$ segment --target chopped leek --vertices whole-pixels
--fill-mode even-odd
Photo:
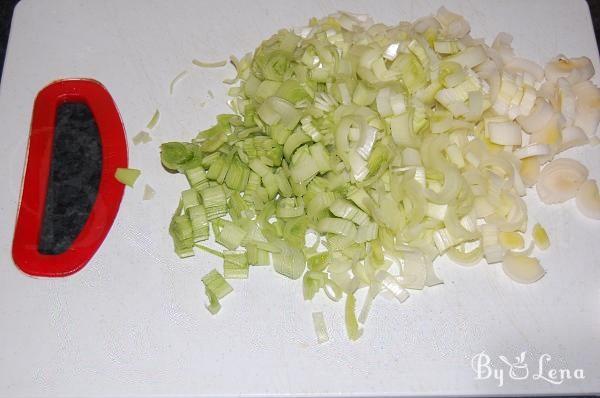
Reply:
[[[312,315],[315,332],[317,336],[317,340],[319,344],[326,343],[329,339],[329,335],[327,330],[327,326],[325,322],[324,317],[322,312],[314,312]]]
[[[345,310],[345,319],[347,335],[350,340],[357,340],[362,335],[362,331],[359,327],[355,311],[356,304],[356,300],[353,294],[348,294],[346,299]]]
[[[132,138],[134,145],[144,144],[149,142],[153,140],[149,133],[145,131],[141,131]]]
[[[156,125],[158,122],[160,118],[160,111],[157,109],[153,115],[151,119],[146,126],[146,127],[148,130],[152,130]]]
[[[206,294],[209,299],[209,305],[205,307],[214,315],[222,308],[219,301],[221,299],[233,291],[232,287],[229,284],[218,271],[212,270],[201,279],[205,287]]]
[[[470,27],[464,18],[441,7],[435,16],[393,26],[374,23],[369,17],[340,12],[319,20],[312,19],[308,28],[297,31],[281,30],[241,59],[230,58],[237,72],[229,91],[231,114],[218,115],[215,125],[198,133],[190,142],[168,142],[161,145],[161,161],[166,169],[184,174],[190,187],[184,190],[169,228],[178,257],[194,256],[194,247],[223,258],[224,278],[248,278],[250,265],[270,265],[285,278],[302,279],[303,296],[308,301],[322,294],[336,302],[345,297],[346,332],[351,340],[357,340],[379,293],[392,296],[402,303],[410,297],[409,290],[421,290],[441,283],[432,264],[443,254],[460,265],[472,265],[483,259],[490,264],[499,263],[509,278],[524,284],[541,279],[545,271],[531,254],[534,244],[525,249],[524,235],[529,223],[524,197],[533,185],[544,203],[558,203],[576,197],[578,207],[586,216],[600,220],[600,201],[596,182],[588,179],[588,170],[576,160],[554,158],[559,152],[588,143],[597,143],[596,131],[600,121],[600,90],[589,79],[595,74],[590,59],[559,56],[543,67],[514,54],[509,34],[500,34],[491,46],[469,36]],[[218,312],[223,292],[231,289],[221,275],[212,270],[212,278],[226,288],[207,287],[210,312]],[[312,314],[319,343],[327,340],[327,330],[320,312]],[[532,239],[540,250],[550,245],[546,232],[536,224]],[[209,239],[211,225],[215,242],[227,249],[222,252],[197,243]],[[369,288],[357,320],[355,292]],[[227,63],[192,61],[200,67],[221,67]],[[184,71],[171,82],[170,92],[184,75]],[[157,111],[147,129],[153,128],[159,118]]]
[[[150,185],[146,184],[144,188],[143,199],[144,200],[148,200],[152,199],[155,195],[156,192]]]
[[[234,278],[239,279],[247,279],[249,271],[248,261],[246,253],[241,251],[224,251],[223,254],[224,263],[223,266],[224,271],[223,276],[228,279]]]
[[[121,183],[130,187],[133,187],[136,181],[141,174],[141,171],[137,169],[125,168],[117,168],[114,176]]]
[[[538,223],[533,226],[532,236],[536,246],[544,251],[550,247],[550,241],[547,233],[545,229]]]
[[[192,63],[195,65],[199,67],[208,68],[216,68],[225,66],[227,64],[227,60],[218,61],[214,62],[209,62],[201,61],[193,58]]]
[[[169,92],[172,96],[173,95],[175,86],[177,85],[179,81],[183,79],[188,72],[187,71],[183,71],[176,75],[170,83],[169,88]]]

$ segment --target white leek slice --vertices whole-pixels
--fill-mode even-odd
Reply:
[[[542,81],[544,78],[544,69],[540,66],[534,62],[523,58],[512,56],[506,63],[505,68],[511,71],[516,72],[525,72],[530,74],[538,81]]]
[[[536,223],[533,228],[532,233],[532,237],[535,244],[539,249],[545,250],[550,247],[550,241],[546,231],[539,223]]]
[[[504,258],[502,267],[504,272],[512,279],[518,283],[527,284],[535,282],[544,276],[545,270],[540,265],[538,259],[522,255],[515,255],[508,252]]]
[[[539,197],[543,202],[548,204],[561,203],[576,196],[577,192],[580,187],[588,177],[588,172],[587,168],[577,161],[572,159],[555,159],[543,168],[540,174],[536,187]]]
[[[594,68],[589,58],[585,57],[572,58],[568,58],[562,55],[560,55],[552,60],[546,65],[545,72],[546,79],[551,82],[555,82],[560,78],[566,78],[569,82],[573,84],[590,79],[594,74]]]
[[[441,7],[436,13],[435,18],[440,24],[442,28],[442,32],[443,37],[450,39],[458,39],[462,38],[470,32],[470,27],[466,20],[460,15],[448,11],[445,7]]]
[[[410,294],[401,285],[396,278],[384,270],[379,270],[376,274],[377,279],[385,289],[389,292],[401,303],[405,301],[409,298]]]
[[[481,226],[482,244],[483,252],[486,259],[489,264],[491,264],[499,262],[503,260],[505,250],[500,243],[499,232],[498,227],[492,224],[485,224]]]
[[[567,126],[572,125],[575,117],[576,109],[576,98],[570,83],[564,78],[559,78],[557,81],[557,95],[558,101],[560,105],[560,111],[563,117],[565,117],[565,122]]]
[[[600,219],[600,198],[598,186],[595,180],[588,180],[581,185],[576,197],[576,205],[580,212],[587,217],[595,219]]]
[[[467,266],[471,266],[479,262],[483,257],[483,251],[480,243],[478,243],[476,247],[469,250],[465,246],[465,244],[458,245],[449,249],[446,253],[450,259],[460,265]]]
[[[201,61],[193,58],[192,63],[195,65],[199,67],[208,68],[217,68],[225,66],[227,64],[227,60],[218,61],[212,62]]]
[[[516,119],[521,126],[522,126],[523,130],[529,133],[540,130],[546,126],[551,119],[554,113],[552,106],[542,98],[537,98],[537,99],[529,115],[525,116],[520,116]]]
[[[530,187],[534,185],[537,181],[539,177],[540,171],[540,163],[538,158],[534,156],[522,159],[520,169],[520,173],[522,180],[526,186]]]
[[[562,142],[559,149],[562,151],[589,143],[589,138],[582,129],[576,126],[568,126],[562,130],[561,134],[562,138]]]
[[[520,146],[522,142],[522,134],[519,125],[511,121],[507,121],[505,122],[490,122],[487,124],[487,128],[490,140],[492,142],[496,144],[501,145]]]
[[[427,268],[423,256],[418,253],[408,252],[404,256],[404,261],[402,267],[402,272],[403,282],[401,283],[404,288],[411,289],[421,290],[425,287],[425,283],[427,278]]]
[[[520,233],[515,231],[509,232],[499,232],[499,240],[501,245],[508,250],[523,249],[525,244],[523,237]]]
[[[519,159],[522,159],[537,156],[546,156],[552,154],[552,150],[548,145],[544,144],[532,144],[520,148],[514,151],[514,155]]]

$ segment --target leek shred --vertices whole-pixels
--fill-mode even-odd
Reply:
[[[347,334],[349,339],[354,341],[359,339],[362,334],[362,330],[359,327],[355,311],[356,304],[356,300],[353,294],[348,294],[346,299],[345,310],[345,318],[346,328]]]
[[[290,279],[302,279],[303,295],[307,301],[321,294],[337,302],[345,296],[346,331],[351,341],[359,338],[374,301],[382,292],[403,302],[409,298],[409,290],[419,290],[443,283],[435,274],[433,262],[444,254],[458,264],[499,263],[509,278],[524,284],[540,279],[545,272],[522,239],[529,220],[523,197],[533,185],[545,203],[558,203],[577,196],[577,207],[590,218],[600,218],[598,187],[582,164],[568,159],[552,160],[556,154],[571,147],[598,142],[595,131],[600,123],[600,90],[589,80],[594,72],[590,59],[557,57],[544,68],[514,54],[510,36],[501,33],[491,46],[470,37],[467,21],[442,7],[435,16],[391,27],[374,23],[369,17],[340,12],[319,20],[313,17],[305,30],[281,30],[241,59],[230,58],[237,72],[229,91],[231,114],[218,115],[214,126],[200,132],[189,142],[168,142],[161,145],[161,161],[166,169],[184,174],[188,182],[169,228],[177,256],[194,256],[194,247],[223,258],[224,278],[248,278],[250,265],[272,265],[276,272]],[[223,277],[214,270],[204,279],[211,313],[218,312],[222,296],[232,290]],[[319,343],[327,340],[327,330],[320,312],[312,314]],[[550,244],[544,229],[535,225],[532,240],[542,250]],[[357,321],[355,292],[360,289],[369,289]],[[211,227],[215,241],[227,249],[221,252],[197,243],[208,239]],[[192,61],[200,67],[216,67],[226,64]],[[171,92],[181,76],[171,82]]]
[[[326,343],[329,339],[329,335],[327,330],[327,326],[325,322],[324,317],[322,312],[314,312],[312,315],[315,332],[317,336],[317,340],[318,344]]]
[[[225,66],[227,64],[227,60],[225,60],[214,62],[206,62],[195,59],[193,59],[192,62],[195,65],[199,67],[208,68],[217,68]]]
[[[175,87],[188,73],[187,71],[182,71],[173,78],[169,85],[169,91],[170,95],[173,95]]]
[[[146,127],[148,130],[152,130],[156,125],[158,122],[160,118],[160,111],[158,110],[156,110],[151,119],[148,123]]]
[[[145,131],[141,131],[132,138],[132,143],[133,141],[134,145],[144,144],[152,141],[152,138],[149,133]]]

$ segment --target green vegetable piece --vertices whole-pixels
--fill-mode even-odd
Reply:
[[[136,181],[141,174],[141,171],[137,169],[125,168],[118,168],[115,173],[115,178],[120,182],[130,187],[133,187]]]

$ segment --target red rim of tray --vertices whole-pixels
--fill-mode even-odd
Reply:
[[[113,177],[117,168],[127,167],[127,147],[123,125],[117,109],[111,96],[102,84],[92,79],[68,79],[54,82],[47,86],[38,93],[34,104],[26,164],[12,250],[13,260],[22,271],[32,276],[57,277],[70,275],[83,268],[100,246],[111,227],[115,218],[123,195],[124,186]],[[97,195],[88,217],[79,234],[68,249],[61,254],[41,254],[38,249],[39,238],[44,215],[46,197],[51,161],[57,109],[62,103],[75,102],[86,104],[92,112],[98,128],[102,154],[102,170]]]

